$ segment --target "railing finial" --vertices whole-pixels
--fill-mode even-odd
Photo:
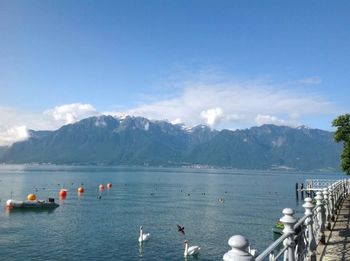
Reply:
[[[316,198],[317,214],[319,223],[318,240],[323,244],[325,244],[325,236],[324,232],[325,230],[325,226],[326,220],[325,222],[326,217],[325,206],[323,202],[324,198],[322,193],[323,192],[320,191],[316,192],[316,195],[315,200]]]
[[[331,228],[330,219],[331,219],[330,215],[329,200],[329,193],[327,188],[324,188],[323,191],[324,200],[325,212],[325,228],[328,230],[332,229]]]
[[[313,260],[316,256],[316,252],[315,254],[316,248],[316,244],[315,237],[313,229],[313,215],[312,211],[314,207],[314,205],[312,202],[312,198],[305,198],[305,202],[303,206],[305,210],[305,216],[307,216],[307,217],[304,223],[307,228],[307,236],[306,234],[307,240],[307,254],[308,260]]]
[[[284,224],[283,234],[289,234],[289,235],[283,242],[284,246],[288,247],[286,254],[288,259],[286,260],[291,261],[295,261],[294,251],[295,245],[294,238],[294,234],[295,232],[293,227],[297,220],[294,216],[294,210],[290,208],[286,208],[281,212],[285,215],[279,220]]]
[[[223,257],[223,261],[253,261],[256,259],[249,253],[248,249],[249,245],[249,241],[244,237],[240,235],[235,235],[230,238],[228,242],[232,249],[226,253]]]

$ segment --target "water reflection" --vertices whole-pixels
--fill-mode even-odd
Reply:
[[[62,205],[65,203],[66,197],[59,197],[59,204]]]
[[[52,214],[55,210],[56,209],[35,208],[21,208],[21,209],[5,207],[5,212],[7,216],[15,214],[18,215],[20,214],[25,215],[31,213],[43,213]]]
[[[305,174],[297,173],[279,173],[220,170],[201,170],[135,168],[123,169],[92,168],[86,167],[72,170],[64,167],[37,167],[23,171],[2,170],[0,165],[0,196],[2,208],[13,190],[13,199],[24,199],[34,188],[37,198],[58,197],[60,188],[65,187],[70,193],[59,201],[60,207],[56,210],[34,210],[0,211],[0,260],[11,260],[15,253],[18,261],[35,260],[60,260],[68,255],[70,260],[97,260],[110,259],[111,248],[118,260],[165,260],[169,261],[184,260],[218,260],[230,249],[225,242],[234,234],[240,234],[249,238],[253,247],[261,251],[272,242],[272,227],[276,220],[282,216],[281,210],[286,207],[291,207],[303,214],[301,201],[296,205],[294,183],[306,178]],[[197,257],[184,258],[178,232],[174,229],[177,222],[186,226],[186,236],[203,247],[203,252]],[[140,223],[158,230],[157,237],[147,244],[137,246],[133,231]],[[101,192],[96,187],[107,180],[113,183],[113,189]],[[86,190],[82,198],[76,194],[77,185],[83,183]],[[46,250],[39,253],[35,250],[38,245]],[[315,174],[310,178],[327,177],[323,174]],[[222,198],[224,203],[217,198]]]
[[[202,259],[204,258],[199,255],[195,255],[193,256],[189,256],[185,257],[185,255],[183,260],[185,261],[196,260],[200,260],[204,261],[208,260],[209,261],[209,259]]]
[[[143,257],[143,244],[141,243],[139,243],[139,257]]]

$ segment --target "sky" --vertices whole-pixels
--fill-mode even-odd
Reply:
[[[104,114],[118,116],[128,115],[141,116],[154,120],[165,120],[190,126],[204,123],[215,129],[240,129],[269,123],[294,127],[301,125],[332,131],[331,121],[340,114],[349,113],[350,81],[350,1],[333,1],[211,0],[178,0],[117,1],[65,0],[0,0],[0,145],[8,145],[16,141],[28,138],[28,129],[41,130],[54,130],[65,124],[73,123],[86,117]]]

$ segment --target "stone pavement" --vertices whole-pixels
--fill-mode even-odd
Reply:
[[[350,261],[350,194],[344,201],[341,208],[335,221],[332,225],[332,230],[325,233],[326,235],[326,242],[325,246],[319,245],[317,249],[317,260],[322,261]]]

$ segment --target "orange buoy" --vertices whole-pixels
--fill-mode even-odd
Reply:
[[[84,188],[83,187],[79,187],[78,189],[78,193],[84,193]]]
[[[99,187],[100,190],[104,190],[104,188],[105,188],[103,184],[100,184]]]
[[[33,201],[36,200],[36,195],[34,194],[28,194],[27,198],[29,201]]]
[[[108,189],[112,188],[112,183],[108,183],[107,186]]]
[[[67,189],[61,189],[59,193],[60,197],[64,198],[65,197],[67,196]]]

